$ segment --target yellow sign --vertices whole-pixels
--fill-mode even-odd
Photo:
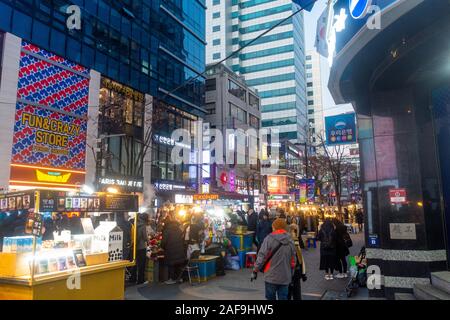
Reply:
[[[217,200],[219,199],[219,195],[217,194],[197,194],[193,196],[193,200],[195,201],[204,200]]]
[[[67,183],[70,178],[72,174],[73,173],[67,173],[63,174],[60,172],[48,172],[46,173],[39,170],[36,170],[36,176],[38,181],[45,182],[46,182]]]

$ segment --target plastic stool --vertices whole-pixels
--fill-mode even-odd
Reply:
[[[246,260],[245,267],[248,268],[253,268],[256,261],[257,255],[257,253],[255,252],[247,252],[246,255]]]
[[[316,238],[308,238],[307,241],[307,247],[310,248],[311,248],[311,244],[315,249],[317,247],[316,242]]]

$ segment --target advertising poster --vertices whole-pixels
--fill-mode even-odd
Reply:
[[[18,185],[27,184],[39,185],[71,186],[84,183],[86,148],[87,122],[89,83],[89,70],[23,41],[21,51],[17,100],[13,140],[11,167],[11,183]]]
[[[313,179],[302,179],[300,182],[300,203],[311,202],[315,201],[315,180]]]
[[[327,145],[351,144],[356,143],[356,128],[355,113],[349,113],[333,116],[325,117],[326,139]]]

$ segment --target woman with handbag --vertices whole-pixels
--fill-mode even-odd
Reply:
[[[350,253],[349,248],[353,245],[349,234],[348,233],[347,226],[339,220],[335,218],[334,222],[336,233],[336,261],[337,265],[336,268],[339,272],[336,276],[336,278],[340,279],[348,277],[347,270],[348,267],[347,262],[347,257]]]

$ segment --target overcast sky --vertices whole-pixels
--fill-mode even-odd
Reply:
[[[329,67],[328,60],[322,57],[321,65],[322,69],[323,102],[324,114],[326,116],[349,112],[353,111],[353,107],[349,104],[345,105],[336,106],[332,97],[328,89]],[[304,15],[305,19],[305,34],[306,50],[315,50],[314,46],[316,33],[317,21],[322,13],[326,7],[327,0],[318,0],[315,5],[312,11],[310,12],[305,11]]]

